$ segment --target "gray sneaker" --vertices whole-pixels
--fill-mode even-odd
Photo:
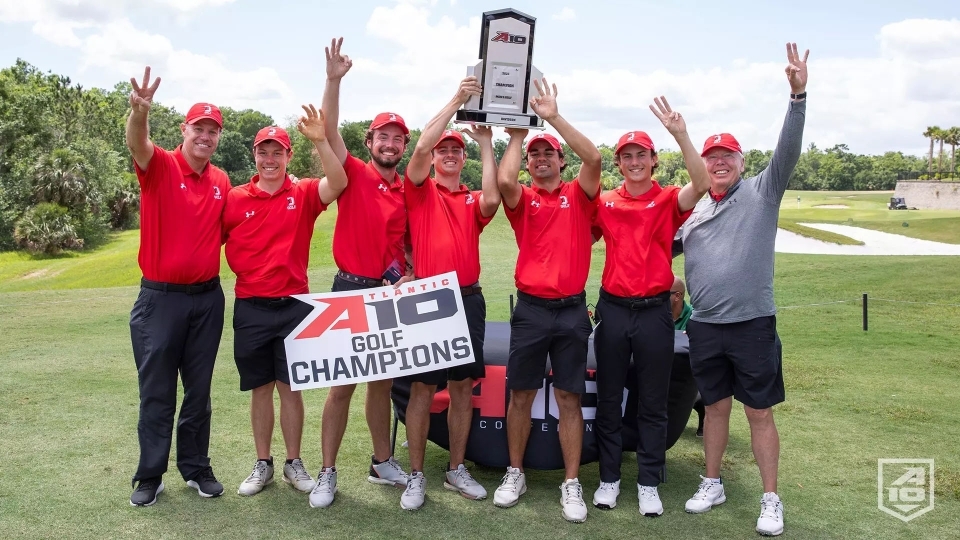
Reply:
[[[309,505],[314,508],[325,508],[330,506],[334,501],[335,495],[337,491],[337,471],[331,467],[325,469],[321,469],[318,475],[316,484],[309,496]]]
[[[238,495],[245,496],[251,496],[260,492],[273,481],[274,471],[274,466],[263,460],[258,460],[255,464],[253,471],[241,484],[238,489]]]
[[[425,478],[422,472],[417,471],[409,475],[409,479],[405,490],[400,499],[400,505],[403,510],[416,510],[422,507],[425,501]]]
[[[453,491],[459,492],[463,497],[473,500],[482,500],[487,497],[487,493],[483,486],[475,480],[462,463],[454,470],[447,470],[444,484],[444,488]]]
[[[140,480],[135,490],[130,497],[130,502],[131,506],[150,506],[156,503],[158,495],[164,490],[164,485],[161,477],[154,477]]]
[[[378,464],[371,462],[368,481],[375,484],[388,485],[405,488],[409,479],[409,475],[405,472],[392,455],[388,460]]]
[[[290,463],[285,463],[283,469],[283,481],[291,485],[299,491],[306,493],[310,493],[316,485],[316,483],[306,470],[301,459],[297,458]]]

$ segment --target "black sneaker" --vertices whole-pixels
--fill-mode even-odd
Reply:
[[[152,506],[157,500],[158,495],[163,491],[164,487],[161,477],[154,477],[156,478],[141,479],[139,483],[130,498],[130,502],[131,506]]]
[[[187,482],[188,486],[197,490],[200,496],[206,498],[217,497],[221,495],[224,489],[222,484],[217,480],[213,473],[212,468],[208,467],[199,472],[197,476]]]

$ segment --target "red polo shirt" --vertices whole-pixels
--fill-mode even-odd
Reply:
[[[344,166],[348,179],[348,184],[337,200],[338,212],[332,247],[335,262],[341,271],[378,280],[394,260],[400,261],[401,268],[405,267],[404,238],[406,231],[406,214],[403,191],[403,183],[397,173],[389,184],[381,176],[374,166],[348,154]]]
[[[480,191],[471,191],[461,183],[458,190],[452,192],[432,178],[427,178],[418,188],[409,177],[405,176],[404,190],[413,249],[415,274],[419,277],[427,277],[455,270],[461,287],[478,283],[480,274],[479,239],[483,229],[494,217],[483,217],[480,208]]]
[[[623,297],[635,297],[650,296],[669,291],[674,281],[671,247],[676,232],[691,214],[692,210],[680,214],[677,202],[680,188],[672,185],[663,188],[654,180],[651,189],[636,197],[631,196],[623,184],[615,190],[602,192],[595,222],[594,235],[603,237],[606,245],[606,258],[601,283],[604,290],[613,295]]]
[[[522,292],[543,298],[562,298],[583,292],[589,271],[592,241],[591,224],[596,212],[596,199],[591,201],[580,186],[578,177],[571,182],[561,182],[559,187],[551,193],[537,187],[523,186],[520,200],[515,209],[505,208],[505,213],[515,232],[519,252],[515,274],[516,287]]]
[[[139,265],[145,278],[152,281],[177,284],[191,284],[210,280],[220,274],[221,219],[230,185],[228,174],[208,162],[201,174],[195,173],[182,155],[180,146],[170,152],[154,144],[154,152],[146,172],[133,162],[141,188]]]
[[[316,219],[327,207],[319,198],[319,180],[312,178],[303,179],[294,185],[287,176],[280,190],[270,194],[258,188],[259,175],[255,175],[248,184],[236,187],[229,192],[224,218],[225,253],[228,264],[237,276],[235,290],[237,298],[261,297],[276,298],[309,292],[307,274],[310,246]]]

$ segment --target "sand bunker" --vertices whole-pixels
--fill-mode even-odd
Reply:
[[[802,223],[801,225],[842,235],[863,242],[865,245],[839,245],[802,236],[778,228],[776,240],[776,251],[782,253],[855,255],[960,255],[960,245],[950,244],[917,239],[899,235],[844,225],[816,223]]]
[[[848,209],[849,206],[841,204],[827,204],[823,205],[816,205],[812,208],[823,209]]]

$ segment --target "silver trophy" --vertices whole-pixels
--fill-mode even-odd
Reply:
[[[473,75],[478,78],[483,90],[480,96],[474,96],[457,112],[455,122],[460,123],[543,129],[545,123],[529,107],[530,92],[533,87],[532,81],[542,78],[541,72],[531,64],[534,39],[535,18],[513,9],[503,9],[483,13],[479,56],[481,62],[467,68],[467,76]]]

